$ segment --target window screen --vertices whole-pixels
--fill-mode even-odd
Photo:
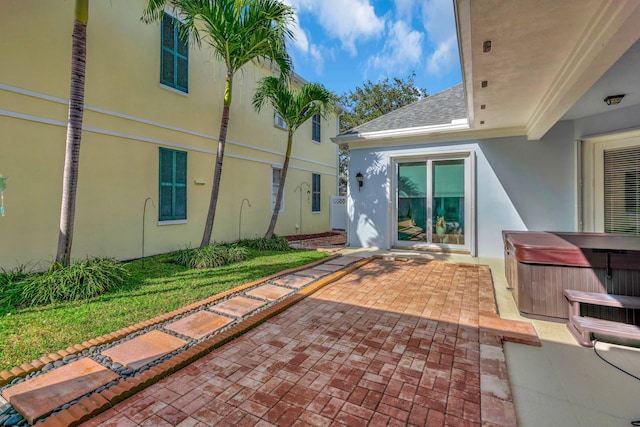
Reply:
[[[640,146],[608,150],[604,150],[604,232],[611,233],[640,234]]]

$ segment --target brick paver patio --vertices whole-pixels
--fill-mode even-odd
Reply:
[[[490,272],[487,267],[415,260],[407,262],[376,260],[322,289],[247,333],[90,420],[85,426],[174,425],[186,426],[225,425],[429,425],[517,425],[500,342],[492,328],[502,328],[495,313]],[[495,318],[490,331],[478,327],[482,316]]]

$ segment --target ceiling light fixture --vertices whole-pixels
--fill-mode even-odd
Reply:
[[[483,53],[487,53],[491,52],[492,48],[492,42],[491,40],[488,40],[484,41],[482,46],[483,52]]]
[[[615,105],[619,104],[622,100],[624,98],[625,94],[620,94],[618,95],[614,95],[608,96],[604,98],[604,102],[608,105]]]

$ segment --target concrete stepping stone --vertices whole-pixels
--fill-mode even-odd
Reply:
[[[343,266],[334,264],[319,264],[321,265],[314,266],[313,269],[318,270],[330,272],[335,272],[343,268]]]
[[[187,344],[187,342],[181,339],[160,331],[155,330],[119,344],[101,353],[109,357],[114,361],[135,370],[140,368]]]
[[[119,379],[118,375],[96,362],[88,358],[83,358],[8,388],[2,392],[3,397],[31,424],[36,420],[50,413],[57,408],[69,402],[81,397],[114,380]]]
[[[329,274],[329,272],[315,269],[304,269],[306,270],[299,271],[294,274],[298,276],[310,277],[314,279],[317,279],[325,276]]]
[[[220,329],[232,322],[233,319],[202,310],[197,312],[172,323],[164,328],[171,331],[190,337],[194,339],[199,339]]]
[[[282,286],[286,286],[294,288],[299,289],[311,283],[314,279],[310,278],[292,275],[287,275],[274,280],[273,281],[274,284]]]
[[[265,305],[265,302],[241,296],[237,296],[211,307],[211,309],[224,314],[228,314],[235,317],[242,317],[257,309]]]
[[[267,284],[250,291],[246,294],[259,298],[266,299],[272,301],[277,300],[293,292],[292,290],[279,286]]]
[[[352,263],[353,263],[362,259],[361,257],[349,256],[344,256],[336,258],[335,258],[331,260],[324,264],[335,265],[345,266]]]

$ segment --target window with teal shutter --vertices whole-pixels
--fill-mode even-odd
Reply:
[[[321,140],[321,117],[319,114],[315,114],[312,118],[312,140],[318,142],[322,141]]]
[[[321,175],[319,174],[312,174],[312,212],[321,212],[321,185],[320,187],[321,179],[320,181]]]
[[[160,175],[159,204],[159,221],[180,220],[186,220],[187,192],[186,184],[187,180],[187,152],[164,148],[160,148]]]
[[[183,92],[188,92],[188,42],[186,37],[180,37],[179,25],[179,21],[165,13],[163,19],[161,29],[161,71],[160,82],[165,85],[172,87]]]

